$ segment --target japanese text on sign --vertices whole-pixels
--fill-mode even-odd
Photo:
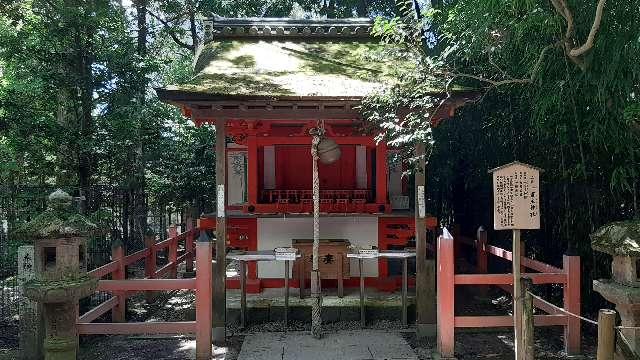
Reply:
[[[521,163],[513,163],[497,169],[493,173],[494,215],[494,229],[498,230],[509,229],[540,229],[540,208],[539,179],[539,170]]]

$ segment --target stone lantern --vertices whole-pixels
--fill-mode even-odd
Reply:
[[[594,280],[593,285],[594,290],[601,294],[607,300],[615,304],[623,326],[640,327],[640,281],[639,277],[640,239],[640,221],[631,221],[615,222],[602,227],[591,235],[592,249],[612,255],[612,280]],[[623,333],[628,340],[632,349],[636,352],[640,352],[640,330],[624,329]]]
[[[97,280],[87,276],[87,250],[85,234],[96,229],[96,226],[71,209],[72,197],[58,189],[48,197],[48,208],[21,229],[33,239],[34,247],[34,261],[35,277],[24,284],[24,293],[28,298],[42,305],[45,330],[43,346],[45,360],[75,359],[78,342],[76,323],[76,311],[78,300],[93,293],[97,286]]]

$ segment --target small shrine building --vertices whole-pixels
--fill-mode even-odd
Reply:
[[[288,19],[235,19],[215,18],[204,21],[204,46],[198,51],[194,64],[197,75],[187,83],[156,89],[161,100],[177,106],[197,125],[212,124],[216,126],[216,168],[218,211],[200,218],[200,226],[216,229],[216,238],[228,241],[215,243],[214,288],[214,327],[221,316],[224,320],[224,292],[227,287],[238,287],[236,278],[225,278],[224,255],[229,248],[248,250],[272,250],[277,247],[304,247],[312,237],[312,163],[310,130],[322,123],[328,136],[340,146],[341,158],[331,165],[319,164],[320,188],[320,234],[324,246],[339,246],[321,262],[320,271],[328,276],[322,288],[335,286],[336,277],[331,276],[340,246],[386,249],[415,248],[417,253],[416,278],[417,294],[428,298],[428,315],[420,316],[421,308],[418,304],[418,324],[435,323],[435,267],[432,261],[427,267],[426,228],[436,229],[437,221],[414,209],[416,189],[421,186],[424,197],[424,171],[411,179],[402,176],[403,167],[389,162],[389,154],[397,150],[375,140],[376,132],[365,132],[359,107],[364,97],[393,83],[393,69],[412,65],[388,56],[384,45],[370,35],[372,23],[369,19],[292,20]],[[275,263],[253,263],[248,268],[248,290],[258,293],[262,288],[283,287],[283,269]],[[393,267],[386,258],[365,264],[366,286],[393,291],[398,287],[400,269]],[[435,115],[434,122],[448,117],[474,94],[462,92],[447,95],[441,92],[433,92],[444,101]],[[358,267],[345,258],[344,287],[357,286]],[[296,262],[292,274],[295,280],[302,262]]]

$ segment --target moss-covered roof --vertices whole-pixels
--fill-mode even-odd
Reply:
[[[195,63],[196,76],[186,83],[168,86],[160,90],[162,97],[170,100],[172,92],[204,94],[218,97],[239,98],[295,98],[318,97],[359,98],[367,95],[393,81],[395,70],[414,66],[410,60],[400,58],[396,49],[372,39],[355,41],[351,39],[320,40],[304,39],[293,40],[287,39],[225,39],[210,42],[200,50]]]
[[[97,231],[97,226],[88,219],[82,215],[77,213],[73,207],[72,202],[73,198],[68,194],[61,190],[57,190],[49,195],[48,200],[48,206],[46,210],[36,216],[29,222],[25,224],[18,229],[18,233],[30,239],[42,239],[60,237],[70,237],[86,235],[91,233]]]

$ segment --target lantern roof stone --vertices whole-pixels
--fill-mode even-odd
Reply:
[[[592,249],[615,256],[621,256],[640,257],[640,220],[630,220],[624,221],[614,222],[603,226],[590,235]]]
[[[59,189],[49,195],[47,207],[44,211],[36,216],[30,221],[18,229],[19,233],[31,239],[46,239],[60,237],[73,237],[83,235],[97,231],[97,226],[86,217],[78,213],[73,204],[73,198],[67,193]]]

